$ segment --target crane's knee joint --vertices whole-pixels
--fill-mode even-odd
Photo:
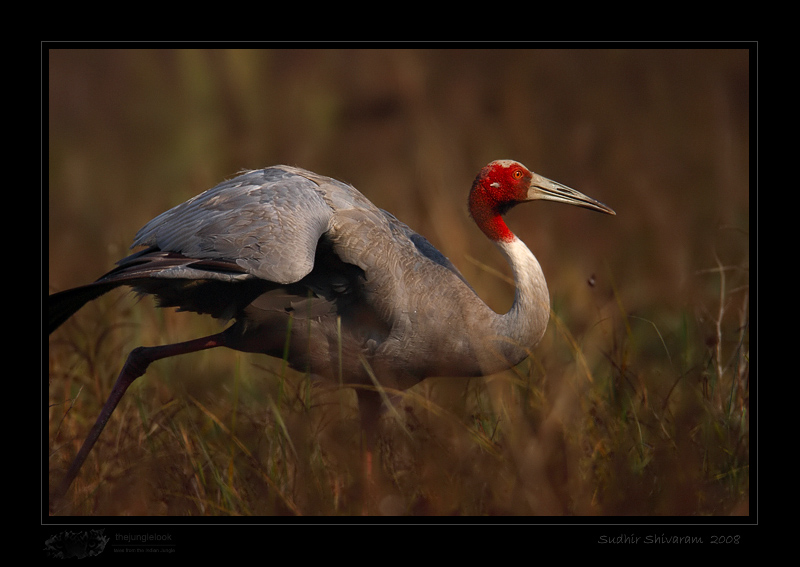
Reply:
[[[138,377],[144,374],[147,368],[152,361],[151,357],[148,354],[149,348],[140,346],[132,350],[129,355],[125,365],[125,375],[132,377]]]

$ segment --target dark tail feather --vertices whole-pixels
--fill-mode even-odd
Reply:
[[[104,282],[85,285],[53,294],[48,297],[48,319],[49,334],[54,331],[84,305],[88,302],[97,298],[114,288],[122,284],[124,282]]]
[[[107,273],[93,283],[66,290],[50,295],[48,299],[48,319],[49,334],[53,332],[84,305],[121,285],[133,285],[139,271],[146,270],[152,263],[148,256],[152,253],[157,259],[163,256],[154,248],[148,248],[118,261],[118,267]]]
[[[198,259],[186,257],[178,253],[164,252],[154,248],[147,248],[119,261],[118,266],[93,283],[53,294],[48,297],[49,334],[54,331],[86,303],[121,285],[132,286],[137,293],[156,295],[160,307],[178,307],[183,310],[210,314],[218,318],[229,318],[236,310],[240,309],[266,290],[267,282],[252,278],[242,287],[237,289],[238,294],[232,298],[223,292],[234,278],[246,275],[246,271],[232,261],[221,259]],[[161,271],[185,267],[185,277],[157,277]]]

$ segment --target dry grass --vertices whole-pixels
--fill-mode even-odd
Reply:
[[[508,273],[497,253],[471,224],[463,204],[473,175],[489,160],[510,156],[617,209],[615,219],[546,203],[513,210],[508,223],[539,257],[549,281],[553,313],[547,335],[528,361],[507,373],[479,380],[427,380],[404,395],[398,413],[383,420],[380,458],[384,475],[367,506],[374,515],[724,515],[749,513],[749,101],[747,55],[739,52],[528,52],[134,52],[52,52],[50,59],[49,291],[84,283],[104,273],[124,252],[135,231],[153,216],[242,169],[288,162],[347,180],[430,239],[452,259],[493,309],[508,309],[514,290],[491,270]],[[284,368],[280,360],[215,350],[155,363],[125,396],[58,513],[80,515],[353,515],[365,510],[354,394],[315,383]],[[188,339],[217,330],[216,323],[193,315],[155,310],[150,302],[115,292],[85,308],[49,339],[49,483],[55,486],[82,442],[131,348]]]
[[[363,511],[391,515],[712,515],[746,511],[749,486],[749,373],[747,325],[747,287],[732,292],[695,325],[686,313],[673,330],[624,313],[621,307],[610,302],[583,336],[574,336],[556,313],[548,337],[528,361],[512,371],[482,380],[431,379],[401,395],[398,416],[386,415],[379,451],[384,477],[368,504],[359,488],[360,458],[357,415],[352,391],[326,387],[284,368],[280,360],[219,351],[156,364],[127,396],[72,489],[69,505],[58,513],[110,515],[346,515]],[[132,324],[117,322],[119,309],[77,316],[51,343],[50,484],[60,480],[89,428],[136,333]],[[730,281],[723,268],[713,273],[722,281]]]

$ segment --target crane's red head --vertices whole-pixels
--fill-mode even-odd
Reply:
[[[534,200],[549,200],[562,202],[614,215],[614,211],[605,205],[573,189],[533,173],[520,163],[512,160],[498,160],[490,163],[483,168],[474,181],[469,197],[469,207],[472,217],[484,233],[494,241],[510,241],[515,237],[501,217],[512,207],[522,202]]]

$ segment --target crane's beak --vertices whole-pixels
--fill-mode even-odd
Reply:
[[[569,204],[612,215],[616,214],[614,210],[599,201],[595,200],[576,190],[541,176],[534,174],[528,192],[528,200],[550,200]]]

